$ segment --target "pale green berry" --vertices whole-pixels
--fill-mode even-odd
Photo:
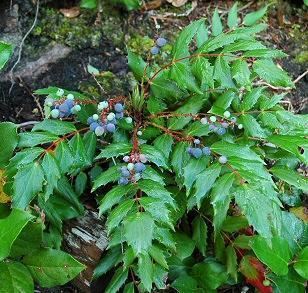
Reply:
[[[64,90],[59,88],[56,93],[56,95],[60,97],[64,95]]]
[[[81,106],[79,105],[75,105],[74,108],[75,111],[77,112],[81,111]]]
[[[238,129],[243,129],[243,125],[241,124],[239,124],[238,127]]]
[[[98,110],[100,110],[100,111],[108,107],[108,102],[106,101],[102,101],[104,102],[100,102],[98,105]]]
[[[142,131],[139,130],[137,133],[138,136],[141,136],[142,135]]]
[[[230,118],[231,114],[229,111],[225,111],[223,115],[225,118]]]
[[[107,120],[111,121],[115,118],[115,114],[111,112],[111,113],[108,114],[107,119]]]
[[[266,278],[263,282],[263,285],[266,286],[266,287],[271,285],[271,282],[267,279]]]
[[[200,120],[201,124],[205,125],[206,124],[208,123],[207,117],[206,119],[205,117]]]
[[[133,120],[131,117],[126,117],[125,119],[126,123],[131,124]]]
[[[211,122],[216,122],[217,119],[216,116],[212,116],[209,118]]]
[[[50,113],[51,117],[55,119],[59,117],[60,111],[57,109],[53,109]]]
[[[74,100],[74,95],[72,94],[68,94],[67,97],[68,100]]]
[[[130,172],[131,171],[134,169],[134,164],[132,163],[128,163],[127,168]]]
[[[97,121],[99,118],[100,117],[96,114],[95,114],[92,116],[93,120]]]

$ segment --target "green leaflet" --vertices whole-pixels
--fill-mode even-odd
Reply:
[[[219,83],[220,87],[225,88],[235,88],[235,85],[232,79],[231,69],[226,57],[222,57],[220,56],[215,60],[214,71],[214,79]]]
[[[0,262],[0,274],[1,292],[10,292],[15,293],[19,292],[28,293],[33,293],[34,289],[34,283],[29,271],[26,266],[18,262],[9,261],[11,262]]]
[[[253,68],[254,72],[262,79],[274,86],[289,87],[294,88],[294,85],[291,79],[286,72],[276,66],[272,60],[264,59],[265,60],[259,59],[261,60],[258,60],[254,63]]]
[[[294,268],[298,274],[302,277],[306,279],[308,278],[308,247],[306,246],[299,254],[294,265]]]
[[[235,3],[231,8],[228,14],[228,17],[227,22],[228,26],[230,29],[234,28],[238,26],[238,15],[237,2],[235,2]]]
[[[1,143],[0,154],[0,168],[3,168],[8,162],[11,157],[12,157],[14,149],[15,149],[18,143],[17,126],[14,124],[10,122],[4,122],[0,123],[0,139]],[[1,42],[0,44],[0,51],[1,49]],[[1,51],[0,54],[1,56]]]
[[[266,6],[257,11],[249,13],[244,17],[243,23],[248,26],[250,26],[254,24],[264,16],[267,11],[267,9],[269,5],[266,5]]]
[[[29,164],[18,171],[14,179],[13,190],[14,188],[13,197],[13,201],[12,205],[17,208],[25,209],[35,196],[41,191],[43,187],[44,175],[42,168],[37,162]]]
[[[0,260],[1,261],[9,256],[11,248],[14,242],[23,229],[29,221],[33,218],[31,214],[27,212],[17,209],[13,209],[9,216],[3,219],[0,219]]]
[[[76,260],[68,254],[62,251],[46,248],[42,248],[24,257],[22,261],[28,268],[34,280],[41,286],[49,288],[53,287],[57,285],[61,285],[65,284],[76,276],[85,269],[85,266]]]
[[[250,76],[251,74],[246,61],[241,59],[238,59],[234,61],[231,68],[232,76],[234,78],[238,85],[243,86],[249,85],[250,83]]]
[[[261,96],[262,93],[264,89],[264,87],[257,87],[246,94],[243,98],[243,100],[241,106],[241,110],[243,111],[247,111],[251,109],[258,101]]]
[[[146,71],[146,62],[138,55],[134,53],[130,50],[128,48],[128,65],[131,70],[134,74],[137,80],[142,81],[143,78],[146,79],[148,74],[149,74],[148,69]]]
[[[96,158],[96,160],[104,158],[109,158],[121,156],[126,154],[130,152],[132,148],[132,145],[127,143],[118,143],[116,144],[108,145],[108,146],[104,148],[101,152]]]
[[[76,128],[73,123],[57,120],[46,119],[41,122],[37,124],[33,127],[32,131],[44,131],[57,135],[63,135],[76,131]]]
[[[213,14],[212,19],[212,35],[215,36],[216,36],[222,33],[223,29],[223,26],[220,18],[218,12],[217,8],[216,8]]]
[[[124,284],[128,276],[128,269],[122,269],[120,266],[116,271],[107,287],[105,291],[107,293],[113,293],[119,291],[119,290]]]
[[[195,35],[199,30],[199,29],[204,21],[205,20],[201,19],[193,22],[182,30],[178,38],[177,39],[172,51],[173,59],[177,59],[188,56],[189,54],[189,47],[190,43]]]
[[[232,173],[227,173],[221,177],[216,181],[212,190],[211,197],[211,204],[213,205],[214,213],[213,226],[214,224],[215,236],[219,232],[226,217],[230,202],[231,202],[231,194],[229,193],[235,178],[235,175]]]
[[[276,236],[272,238],[271,242],[271,246],[269,246],[266,240],[260,236],[256,236],[252,241],[251,246],[254,252],[260,260],[264,263],[277,275],[286,275],[288,272],[288,264],[291,258],[291,254],[289,248],[288,243],[285,239]]]
[[[153,218],[146,212],[141,213],[139,212],[126,218],[124,222],[124,233],[125,239],[129,245],[133,248],[136,253],[140,253],[147,250],[151,245],[153,238],[154,228],[155,226]]]
[[[143,286],[146,290],[147,292],[151,292],[153,280],[153,264],[151,259],[149,255],[147,254],[142,254],[138,256],[138,275],[141,280]]]
[[[234,192],[235,200],[241,209],[243,213],[247,218],[249,222],[262,237],[266,238],[269,243],[270,243],[272,237],[276,234],[280,235],[281,225],[281,213],[278,199],[277,198],[274,189],[267,184],[267,185],[260,187],[259,188],[253,185],[244,185],[237,188]],[[265,218],[268,221],[264,221]]]
[[[0,69],[1,71],[6,64],[10,58],[13,52],[13,48],[14,49],[12,45],[4,42],[2,41],[0,41]]]
[[[221,170],[221,166],[217,163],[210,166],[210,167],[206,169],[198,175],[197,175],[195,184],[194,185],[194,190],[190,198],[190,203],[188,204],[190,208],[197,204],[198,208],[200,208],[201,204],[201,200],[206,196],[208,192],[212,187],[219,175]]]
[[[207,226],[204,220],[201,216],[197,216],[193,221],[192,223],[193,231],[192,239],[195,241],[196,245],[196,246],[202,254],[204,256],[206,255],[207,241]]]

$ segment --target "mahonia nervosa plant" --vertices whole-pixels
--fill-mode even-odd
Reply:
[[[113,276],[104,292],[116,292],[123,287],[125,292],[161,290],[173,288],[180,292],[215,292],[219,287],[244,281],[262,292],[304,292],[304,283],[307,278],[307,227],[302,219],[287,210],[295,206],[291,199],[292,194],[300,198],[308,188],[307,180],[297,171],[297,167],[307,165],[307,116],[296,115],[284,109],[280,102],[294,85],[291,79],[273,60],[286,56],[282,51],[267,48],[256,36],[268,26],[259,22],[267,8],[246,15],[240,24],[235,4],[228,14],[226,29],[216,9],[212,18],[211,33],[204,19],[193,22],[181,31],[176,40],[168,63],[160,66],[158,56],[167,42],[162,36],[158,38],[146,61],[132,52],[128,51],[128,63],[138,83],[129,97],[121,96],[97,102],[81,94],[52,87],[35,91],[39,95],[47,95],[45,102],[46,119],[33,127],[32,131],[16,133],[16,125],[6,123],[3,139],[5,150],[1,150],[1,166],[5,171],[5,190],[12,200],[13,211],[28,209],[29,205],[44,213],[49,224],[46,235],[59,234],[64,220],[82,215],[83,209],[80,199],[87,185],[88,177],[93,180],[92,191],[97,197],[100,215],[106,216],[106,225],[109,237],[108,251],[95,270],[94,279],[112,270]],[[39,275],[34,275],[35,280],[43,285],[50,284],[41,280]]]

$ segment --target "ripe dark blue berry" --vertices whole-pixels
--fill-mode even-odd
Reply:
[[[128,178],[124,177],[121,177],[118,182],[120,186],[121,185],[127,185],[129,182]]]
[[[159,52],[159,48],[155,46],[156,47],[152,47],[150,51],[152,55],[157,55]]]
[[[222,127],[223,128],[218,128],[216,132],[218,135],[224,135],[226,133],[226,129]]]
[[[89,125],[93,123],[94,121],[95,123],[95,121],[92,116],[88,118],[87,121],[88,126]]]
[[[202,150],[199,148],[193,148],[191,152],[192,156],[196,158],[200,158],[202,155]]]
[[[122,112],[123,112],[124,108],[122,104],[120,103],[116,103],[114,107],[115,111],[119,113]]]
[[[156,45],[160,47],[162,47],[166,45],[167,41],[165,38],[159,37],[156,41]]]
[[[115,128],[116,129],[114,124],[110,123],[109,122],[106,126],[106,130],[111,133],[115,132]]]
[[[90,129],[91,131],[95,131],[98,126],[99,128],[99,124],[96,122],[92,122],[90,125]]]
[[[211,155],[211,149],[208,147],[203,147],[202,151],[204,155],[208,156]]]
[[[134,168],[136,172],[143,172],[146,168],[146,167],[143,163],[139,162],[135,164]]]

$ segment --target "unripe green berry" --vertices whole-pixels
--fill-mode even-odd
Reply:
[[[131,124],[133,120],[131,117],[126,117],[125,119],[126,123]]]
[[[209,118],[211,122],[216,122],[217,118],[214,116],[212,116]]]
[[[57,109],[53,109],[50,113],[51,117],[55,119],[59,117],[60,111]]]
[[[74,95],[72,94],[68,94],[67,97],[67,99],[72,100],[74,100]]]
[[[100,117],[96,114],[95,113],[92,117],[96,122],[99,118]]]
[[[228,111],[225,111],[223,115],[225,118],[229,118],[231,115],[232,114]]]
[[[266,286],[270,286],[271,284],[271,282],[267,279],[266,279],[263,281],[263,285]]]
[[[98,110],[100,111],[108,107],[108,102],[106,101],[102,101],[104,102],[100,102],[98,105]]]
[[[239,124],[238,127],[238,129],[243,129],[243,125],[241,124]]]
[[[138,136],[141,136],[142,135],[142,131],[139,130],[137,133]]]
[[[205,125],[206,124],[208,123],[207,117],[206,119],[205,117],[200,120],[201,124]]]
[[[108,114],[107,119],[107,120],[111,121],[115,118],[115,114],[111,112],[111,113]]]
[[[81,111],[81,106],[79,105],[75,105],[74,108],[75,111],[77,112]]]
[[[133,163],[129,163],[127,166],[127,168],[130,172],[131,171],[134,169],[134,164]]]
[[[56,93],[56,95],[60,97],[63,96],[64,92],[64,90],[59,88]]]

